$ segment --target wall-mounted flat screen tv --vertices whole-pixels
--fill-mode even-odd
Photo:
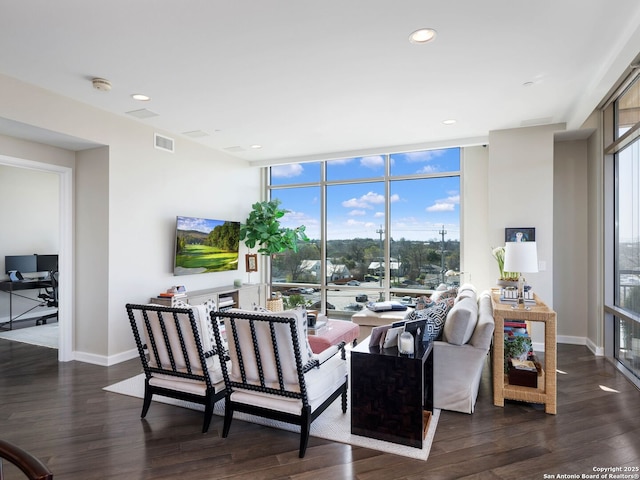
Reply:
[[[174,262],[174,275],[185,275],[225,271],[238,269],[239,232],[240,228],[239,222],[190,217],[178,216],[176,223],[176,242]]]

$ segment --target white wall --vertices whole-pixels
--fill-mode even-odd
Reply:
[[[588,186],[587,179],[588,169],[587,140],[556,142],[554,156],[554,250],[553,254],[554,288],[554,308],[559,319],[557,329],[558,340],[562,343],[584,344],[588,335],[587,321],[588,262],[584,260],[588,258]]]
[[[190,290],[233,284],[235,278],[246,278],[241,261],[241,271],[173,277],[172,270],[175,218],[178,214],[243,221],[255,201],[260,199],[259,169],[249,167],[248,163],[201,146],[185,138],[176,138],[176,153],[172,154],[153,148],[153,126],[121,116],[112,115],[0,75],[0,113],[4,118],[82,139],[106,148],[79,153],[77,157],[75,199],[75,286],[74,345],[75,358],[107,365],[132,355],[134,345],[124,307],[126,302],[147,302],[150,297],[176,284],[183,284]],[[55,154],[48,155],[53,149],[42,151],[36,143],[9,139],[0,143],[0,154],[53,163],[62,161]],[[76,163],[75,153],[65,152],[74,159],[69,164]]]
[[[108,340],[111,328],[109,320],[110,297],[109,293],[109,243],[110,239],[108,218],[109,210],[109,147],[101,147],[78,152],[75,173],[75,221],[77,226],[74,239],[75,249],[75,316],[77,320],[74,325],[75,351],[82,352],[84,360],[101,363],[100,359],[109,355]],[[93,299],[89,303],[84,299]],[[92,321],[83,321],[89,317]]]
[[[0,213],[0,262],[0,278],[6,278],[4,264],[4,255],[52,254],[59,252],[58,234],[59,211],[58,211],[59,181],[57,174],[29,169],[0,165],[0,192],[2,192],[2,206]]]
[[[504,228],[509,227],[535,227],[538,259],[544,265],[544,270],[537,273],[527,273],[525,277],[539,297],[552,308],[554,308],[553,281],[554,175],[554,132],[564,130],[564,125],[547,125],[535,127],[494,131],[489,133],[488,215],[487,234],[492,245],[504,244]],[[533,324],[533,343],[540,344],[543,340],[543,324]]]
[[[499,271],[496,263],[491,253],[493,247],[503,244],[501,243],[492,243],[490,236],[488,235],[489,211],[488,203],[489,199],[488,184],[489,166],[489,147],[467,147],[463,148],[462,165],[462,205],[461,226],[463,242],[461,256],[461,268],[464,273],[461,278],[462,283],[467,282],[471,283],[480,291],[490,289],[495,286]]]

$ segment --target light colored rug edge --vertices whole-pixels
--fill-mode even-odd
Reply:
[[[340,411],[340,400],[336,401],[312,423],[310,435],[316,437],[338,442],[380,451],[425,461],[428,459],[435,434],[441,410],[435,409],[431,417],[427,433],[424,440],[422,449],[415,448],[356,435],[350,433],[349,411],[345,414],[346,424],[338,425],[339,428],[330,428],[332,422],[328,420],[329,410],[336,409]],[[144,397],[144,373],[105,387],[102,389],[109,392],[140,398]],[[271,420],[240,413],[236,413],[233,418],[293,432],[299,432],[299,427],[282,422],[275,422]],[[153,400],[181,407],[202,411],[204,406],[156,395]],[[224,416],[224,402],[217,402],[213,413],[219,416]]]
[[[23,328],[0,332],[0,339],[2,339],[55,349],[58,349],[58,339],[59,333],[58,322],[31,327]]]

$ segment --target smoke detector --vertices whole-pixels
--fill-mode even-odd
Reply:
[[[92,83],[93,87],[98,90],[107,92],[111,90],[111,84],[108,80],[101,78],[93,78]]]

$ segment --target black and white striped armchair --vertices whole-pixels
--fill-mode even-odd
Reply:
[[[233,309],[222,312],[211,312],[217,346],[220,352],[223,345],[223,329],[229,349],[230,367],[223,361],[222,368],[225,385],[225,417],[222,437],[227,438],[234,412],[243,412],[301,426],[299,457],[303,458],[306,452],[311,423],[341,395],[343,414],[347,409],[347,366],[343,342],[324,351],[320,355],[313,354],[308,344],[306,334],[306,310],[291,310],[279,312],[258,312]],[[217,320],[223,320],[223,326]]]

